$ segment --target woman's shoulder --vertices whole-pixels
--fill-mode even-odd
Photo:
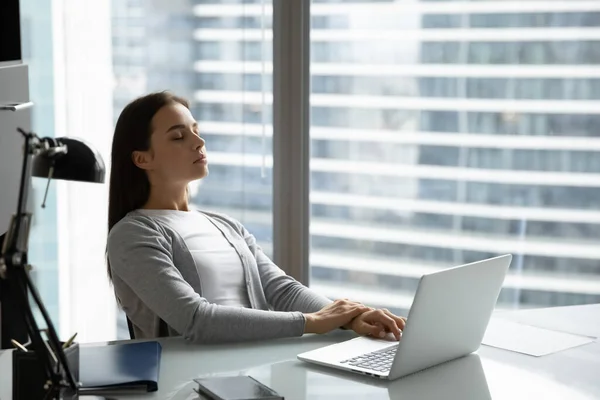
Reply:
[[[129,213],[114,225],[108,234],[108,238],[109,246],[111,242],[126,240],[130,241],[135,239],[137,237],[145,237],[157,235],[166,236],[167,234],[162,226],[151,218],[139,212],[134,211]]]

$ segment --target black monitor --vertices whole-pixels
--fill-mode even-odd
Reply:
[[[5,62],[18,61],[22,60],[20,29],[20,17],[19,0],[0,0],[0,65]]]

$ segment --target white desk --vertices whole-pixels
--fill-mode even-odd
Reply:
[[[392,382],[388,382],[309,365],[296,360],[296,354],[353,337],[351,332],[340,331],[322,336],[312,335],[301,338],[246,344],[211,346],[188,345],[180,338],[162,339],[163,349],[159,386],[160,391],[144,396],[127,396],[128,399],[157,399],[186,400],[197,399],[192,379],[199,376],[244,374],[251,375],[284,395],[286,400],[323,399],[420,399],[441,398],[445,400],[462,399],[596,399],[600,399],[600,341],[539,358],[484,346],[467,361],[456,361]],[[600,337],[600,304],[594,305],[520,311],[503,315],[508,318],[533,325],[592,336]],[[0,400],[10,399],[10,351],[0,353]],[[479,361],[484,373],[478,375]]]

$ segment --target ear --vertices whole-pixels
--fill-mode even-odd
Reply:
[[[139,168],[143,170],[150,170],[152,165],[152,156],[150,151],[134,151],[132,154],[132,160],[135,165]]]

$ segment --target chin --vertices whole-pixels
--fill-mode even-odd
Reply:
[[[194,180],[202,179],[208,176],[209,174],[209,170],[207,166],[201,169],[203,170],[200,171],[196,171],[196,173],[194,175]]]

